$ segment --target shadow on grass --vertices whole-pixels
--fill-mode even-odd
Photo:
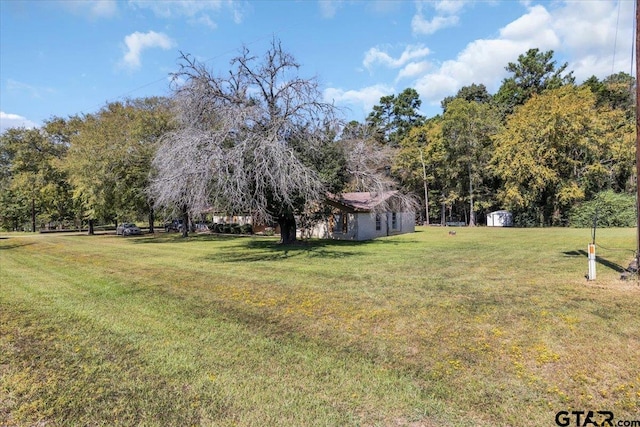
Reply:
[[[626,270],[625,268],[618,264],[610,261],[604,258],[596,256],[596,262],[619,273],[625,272]],[[575,250],[573,251],[567,251],[562,253],[566,256],[575,257],[580,257],[584,256],[584,257],[588,258],[588,253],[584,250]]]
[[[181,244],[199,241],[231,241],[237,239],[247,238],[249,236],[240,235],[236,236],[230,235],[204,234],[191,234],[185,238],[178,233],[162,233],[150,235],[151,234],[136,236],[128,236],[127,239],[132,239],[133,242],[137,244],[165,244],[169,243],[176,244]]]
[[[361,249],[373,244],[394,245],[404,244],[414,242],[406,240],[388,240],[383,238],[364,241],[356,241],[321,239],[315,239],[300,241],[290,245],[284,245],[280,244],[277,237],[271,237],[240,235],[192,234],[185,238],[176,233],[168,234],[162,234],[130,237],[135,244],[183,244],[197,242],[227,242],[234,243],[234,245],[225,247],[215,254],[208,254],[205,259],[225,262],[277,261],[295,257],[342,258],[360,255],[364,253]]]
[[[275,240],[251,239],[237,248],[224,251],[207,257],[209,259],[227,263],[238,262],[269,261],[276,261],[300,257],[311,258],[321,258],[336,259],[359,255],[364,252],[356,249],[362,248],[371,242],[362,242],[327,240],[317,240],[303,241],[290,245],[283,245]]]
[[[35,244],[35,242],[22,242],[18,243],[11,243],[4,245],[0,245],[0,250],[7,250],[14,249],[18,248]],[[7,240],[10,238],[3,237],[2,240]]]

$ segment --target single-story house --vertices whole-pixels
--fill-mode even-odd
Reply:
[[[344,240],[355,240],[359,241],[373,239],[378,237],[415,232],[415,212],[403,208],[404,204],[400,202],[398,191],[388,191],[380,193],[362,192],[343,193],[339,195],[329,195],[325,201],[332,209],[332,213],[327,217],[316,223],[299,230],[299,236],[306,238],[311,237]]]

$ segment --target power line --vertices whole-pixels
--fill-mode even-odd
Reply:
[[[613,75],[615,71],[615,64],[617,45],[617,41],[619,24],[620,14],[621,4],[621,0],[618,0],[618,8],[616,21],[615,32],[614,42],[613,53],[612,66],[611,75]]]
[[[137,87],[105,101],[106,104],[128,98],[133,93],[166,80],[170,72],[168,75]],[[266,39],[274,37],[277,34],[287,31],[290,27],[288,28],[284,28],[277,32],[275,32],[257,38],[247,43],[241,44],[244,46],[250,46]],[[208,63],[216,59],[218,59],[229,54],[237,51],[237,48],[233,48],[222,52],[214,56],[201,61],[203,63]],[[94,110],[105,104],[100,103],[89,109]]]

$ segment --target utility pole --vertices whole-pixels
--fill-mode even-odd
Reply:
[[[425,210],[426,218],[425,224],[428,225],[430,224],[429,215],[429,209],[428,188],[428,184],[426,171],[426,167],[422,148],[419,148],[420,160],[422,165],[423,173],[423,180],[425,200]]]
[[[640,69],[640,29],[638,28],[640,23],[640,0],[636,0],[636,214],[638,242],[636,249],[636,271],[640,271],[640,84],[638,84],[638,69]]]

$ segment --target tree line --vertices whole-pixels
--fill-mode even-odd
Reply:
[[[608,191],[623,196],[635,191],[635,79],[624,72],[599,80],[595,76],[578,85],[566,64],[557,67],[552,51],[529,50],[505,67],[509,74],[495,94],[489,94],[484,84],[473,84],[442,100],[442,114],[427,119],[420,112],[421,101],[414,88],[381,98],[364,122],[343,123],[339,109],[323,100],[316,80],[299,76],[299,63],[275,40],[261,57],[244,49],[231,61],[229,74],[215,75],[190,55],[183,55],[175,81],[181,81],[170,98],[154,97],[108,103],[96,113],[47,120],[39,129],[11,128],[0,134],[0,227],[11,230],[88,224],[91,233],[94,225],[146,219],[152,231],[157,215],[191,217],[214,211],[235,214],[250,214],[260,221],[280,224],[282,242],[294,242],[297,224],[322,214],[324,196],[345,191],[404,190],[406,206],[413,203],[421,219],[428,223],[456,220],[473,225],[483,222],[485,213],[498,209],[513,210],[518,226],[569,225],[572,212]]]

